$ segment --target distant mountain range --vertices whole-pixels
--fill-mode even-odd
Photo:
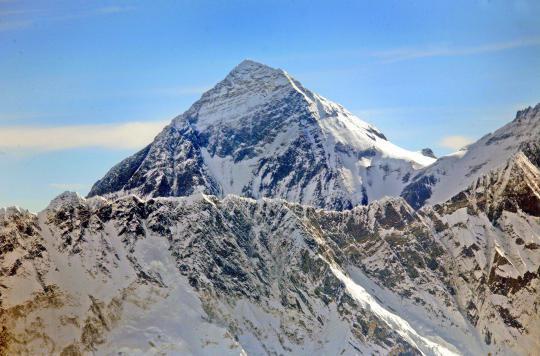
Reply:
[[[356,117],[342,107],[310,91],[284,71],[246,60],[161,132],[150,145],[113,167],[92,189],[87,198],[66,191],[37,215],[18,208],[0,209],[0,354],[126,354],[232,354],[352,355],[356,354],[433,355],[540,354],[540,105],[520,111],[512,122],[456,153],[436,159],[430,149],[412,153],[389,142],[379,130]]]

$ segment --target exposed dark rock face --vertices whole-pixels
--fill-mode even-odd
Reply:
[[[200,135],[187,124],[180,127],[170,126],[156,138],[160,143],[159,147],[151,145],[113,167],[109,173],[95,184],[88,196],[104,195],[116,192],[136,190],[144,196],[186,196],[198,191],[203,191],[208,194],[221,194],[220,188],[213,178],[209,174],[204,166],[201,151],[202,145],[206,143]]]
[[[147,156],[151,146],[149,145],[132,156],[119,163],[110,170],[108,175],[95,183],[88,196],[104,195],[113,192],[121,190],[126,186],[131,178],[140,167]]]
[[[425,148],[421,150],[421,153],[425,156],[433,158],[437,158],[431,148]]]
[[[432,176],[423,176],[412,183],[406,186],[401,195],[413,208],[417,209],[424,205],[427,199],[431,198],[432,190],[432,186],[437,183],[436,177]]]

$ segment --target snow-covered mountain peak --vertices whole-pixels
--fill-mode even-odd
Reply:
[[[286,106],[288,111],[292,114],[297,113],[301,110],[313,115],[313,119],[320,121],[326,119],[330,119],[339,115],[344,118],[355,117],[352,124],[355,131],[367,131],[375,135],[380,139],[386,139],[382,133],[372,126],[356,117],[340,105],[332,102],[321,96],[306,89],[303,85],[284,70],[273,68],[267,65],[250,60],[244,60],[238,65],[221,81],[202,95],[201,99],[194,104],[188,111],[174,120],[179,128],[187,120],[199,129],[205,129],[211,126],[231,126],[246,125],[244,118],[249,115],[251,120],[268,119],[264,115],[260,115],[259,111]],[[288,115],[289,122],[303,117],[297,115]],[[371,141],[376,138],[365,137],[360,141]]]
[[[517,112],[514,121],[520,121],[530,119],[537,119],[539,118],[540,108],[540,104],[539,102],[536,106],[532,107],[530,106]]]
[[[444,202],[465,189],[477,179],[491,171],[502,167],[518,153],[523,152],[533,164],[540,164],[540,145],[537,140],[540,135],[540,104],[517,112],[515,119],[492,133],[488,134],[457,152],[440,158],[432,165],[423,169],[412,179],[410,184],[405,188],[402,194],[411,205],[417,208],[426,203],[433,204]]]
[[[288,74],[279,69],[275,69],[263,64],[250,60],[244,60],[238,65],[221,81],[202,95],[201,99],[195,103],[187,112],[175,119],[177,126],[182,126],[184,121],[187,120],[196,125],[198,129],[204,129],[211,126],[220,125],[230,126],[243,124],[241,119],[257,111],[260,107],[282,99],[294,92],[295,88]]]
[[[284,86],[285,87],[290,87],[291,85],[290,78],[286,72],[280,69],[273,68],[269,66],[252,60],[246,59],[239,64],[229,72],[229,73],[215,88],[224,89],[234,96],[245,92],[246,87],[248,87],[254,91],[264,91],[268,92]]]
[[[402,355],[496,355],[539,354],[540,218],[540,105],[519,112],[511,123],[458,152],[436,160],[430,148],[414,153],[391,144],[381,132],[335,103],[307,89],[285,72],[247,59],[165,128],[150,145],[116,165],[94,186],[86,199],[73,192],[62,193],[37,215],[18,208],[0,209],[0,354],[187,354]]]
[[[284,73],[282,70],[273,68],[265,64],[249,59],[246,59],[241,62],[228,74],[227,78],[231,79],[236,78],[242,77],[247,78],[257,78],[257,75],[268,74],[268,75],[280,73]]]
[[[47,209],[52,210],[65,206],[71,206],[76,205],[83,201],[83,199],[77,192],[69,191],[65,191],[52,200],[49,204],[47,208]]]
[[[395,146],[376,128],[360,119],[341,106],[307,89],[285,71],[247,60],[233,69],[225,78],[208,91],[184,113],[178,117],[158,135],[152,144],[115,167],[91,189],[90,195],[135,193],[144,196],[181,196],[201,192],[220,196],[234,194],[253,198],[272,197],[325,208],[346,209],[385,196],[397,196],[415,171],[433,162],[433,158]]]
[[[31,214],[28,210],[21,208],[17,206],[10,206],[8,207],[4,207],[0,208],[0,218],[8,218],[14,215],[23,214]]]

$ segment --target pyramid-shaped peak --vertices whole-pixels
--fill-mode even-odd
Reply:
[[[229,79],[235,78],[246,79],[248,78],[257,79],[264,77],[284,77],[284,71],[280,69],[273,68],[265,64],[248,59],[246,59],[241,62],[231,71],[227,77]]]
[[[201,99],[192,105],[188,111],[174,120],[175,125],[182,126],[186,118],[197,117],[197,125],[199,129],[222,122],[232,123],[241,119],[263,105],[273,105],[297,90],[302,85],[296,83],[287,73],[280,69],[276,69],[262,63],[251,60],[245,59],[230,71],[226,77],[202,95]]]
[[[277,197],[305,204],[336,209],[344,209],[387,195],[396,195],[416,169],[432,163],[435,159],[392,145],[377,129],[358,118],[341,106],[312,92],[283,71],[252,60],[244,60],[231,71],[226,78],[218,83],[160,133],[149,147],[120,163],[92,188],[89,196],[101,194],[136,194],[144,196],[185,196],[197,192],[215,195],[235,194],[251,197]],[[386,177],[390,170],[393,178],[380,179],[376,185],[365,184],[370,166],[369,177]]]
[[[249,71],[268,70],[275,71],[278,69],[275,69],[265,64],[249,59],[245,59],[237,65],[234,70],[245,71]]]

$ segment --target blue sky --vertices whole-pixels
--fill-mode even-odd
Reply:
[[[220,80],[243,59],[248,58],[287,70],[307,87],[339,103],[382,130],[391,141],[413,151],[429,146],[439,155],[451,152],[459,145],[478,138],[511,120],[516,110],[540,102],[540,1],[313,1],[34,1],[0,0],[0,206],[17,205],[36,211],[45,207],[50,199],[66,189],[86,194],[92,184],[114,164],[146,144],[173,117],[181,113],[207,89]]]

